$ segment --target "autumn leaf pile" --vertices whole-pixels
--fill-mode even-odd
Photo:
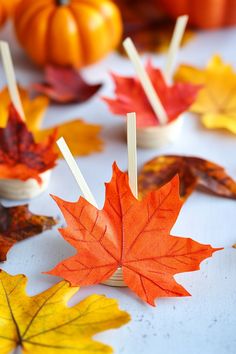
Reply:
[[[222,197],[236,199],[236,183],[226,172],[224,168],[210,161],[193,156],[162,155],[147,162],[142,168],[139,175],[139,199],[134,197],[130,188],[127,173],[122,172],[114,162],[112,180],[106,184],[105,206],[100,210],[81,197],[77,202],[69,202],[53,196],[66,221],[66,226],[59,230],[64,240],[75,248],[76,254],[62,261],[46,273],[65,279],[40,294],[30,297],[25,292],[27,280],[23,275],[12,276],[0,269],[0,353],[7,354],[20,347],[23,353],[45,354],[62,353],[69,354],[73,352],[91,354],[112,353],[112,348],[93,339],[94,335],[105,330],[119,328],[130,320],[128,313],[120,310],[115,300],[99,295],[93,295],[72,306],[67,304],[82,286],[88,286],[106,282],[120,269],[124,283],[143,301],[155,307],[155,300],[161,298],[190,296],[190,292],[175,280],[175,274],[199,270],[201,262],[221,249],[199,243],[188,237],[174,236],[172,231],[183,204],[195,189],[201,189]],[[91,99],[103,85],[87,83],[77,71],[69,67],[63,68],[48,66],[45,70],[44,82],[32,84],[33,93],[43,95],[31,99],[29,92],[19,88],[26,120],[23,121],[10,101],[8,92],[5,88],[0,94],[0,178],[27,180],[32,177],[41,183],[40,174],[55,167],[58,154],[54,151],[57,137],[62,136],[67,140],[74,155],[86,155],[103,150],[103,144],[98,135],[101,129],[100,125],[92,125],[76,119],[48,129],[42,129],[44,116],[50,101],[61,104],[82,103]],[[220,57],[214,56],[204,70],[188,65],[181,65],[177,71],[174,85],[167,85],[161,70],[154,67],[149,60],[146,67],[148,74],[168,116],[168,123],[175,121],[182,113],[189,110],[202,116],[202,122],[208,128],[226,128],[236,135],[236,102],[234,93],[236,89],[236,74],[231,66],[224,64]],[[6,207],[0,204],[0,261],[5,261],[8,252],[14,244],[52,228],[58,222],[53,218],[31,213],[28,205]],[[137,128],[157,127],[159,122],[138,79],[134,77],[123,77],[112,74],[115,85],[115,98],[103,98],[113,114],[123,115],[132,111],[137,112]],[[164,36],[158,48],[164,46],[167,40]],[[136,33],[141,45],[143,39]]]

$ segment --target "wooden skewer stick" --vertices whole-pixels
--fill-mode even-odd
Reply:
[[[123,43],[123,45],[129,57],[135,68],[138,77],[141,83],[147,97],[161,125],[165,125],[168,121],[168,117],[166,112],[148,75],[143,65],[140,57],[136,49],[134,44],[130,38],[127,38]]]
[[[24,122],[25,120],[25,116],[23,108],[18,89],[14,69],[13,63],[8,43],[3,41],[0,41],[0,47],[1,53],[4,69],[6,75],[8,87],[12,103],[13,103],[17,111],[21,117]]]
[[[127,134],[128,156],[128,164],[129,184],[132,192],[134,196],[138,199],[138,193],[137,172],[137,153],[136,132],[136,113],[128,113],[127,116]]]
[[[173,34],[169,48],[165,67],[164,72],[165,79],[167,83],[171,82],[173,74],[173,68],[176,57],[179,50],[180,45],[186,28],[189,16],[185,15],[183,16],[178,17]]]
[[[57,144],[67,163],[71,171],[81,190],[85,199],[91,204],[98,208],[96,201],[88,185],[81,172],[79,167],[76,162],[69,148],[64,139],[65,138],[60,138],[57,142]]]

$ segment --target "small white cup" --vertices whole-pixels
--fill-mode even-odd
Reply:
[[[47,189],[50,180],[51,174],[51,170],[44,171],[40,176],[42,180],[41,184],[39,184],[35,179],[31,178],[25,181],[23,181],[16,179],[0,179],[0,198],[2,198],[12,200],[18,200],[31,199],[37,196]]]
[[[102,284],[114,287],[127,287],[127,286],[124,282],[123,277],[122,268],[119,267],[113,275],[107,280],[103,282],[102,283]]]
[[[172,122],[168,124],[161,126],[157,126],[142,128],[137,128],[137,145],[142,148],[152,149],[153,148],[159,148],[169,143],[173,143],[179,136],[182,128],[183,122],[183,117],[181,114],[179,117]]]

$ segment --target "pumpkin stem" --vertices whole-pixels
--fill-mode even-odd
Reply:
[[[70,0],[56,0],[56,2],[58,6],[67,5],[69,4]]]

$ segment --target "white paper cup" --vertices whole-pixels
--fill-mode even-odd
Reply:
[[[12,200],[18,200],[31,199],[37,196],[47,189],[47,188],[49,184],[51,174],[51,170],[48,170],[41,174],[40,175],[42,181],[40,185],[36,180],[32,178],[27,180],[28,181],[23,181],[16,179],[0,179],[0,198],[2,198]]]
[[[122,269],[120,268],[118,268],[114,274],[113,273],[112,277],[107,280],[103,282],[102,283],[102,284],[114,287],[127,287],[127,286],[124,282],[123,278]]]
[[[137,145],[142,148],[152,149],[153,148],[158,148],[162,147],[167,144],[172,143],[179,137],[182,128],[183,122],[183,118],[181,114],[179,117],[172,122],[166,125],[143,128],[137,128]]]

